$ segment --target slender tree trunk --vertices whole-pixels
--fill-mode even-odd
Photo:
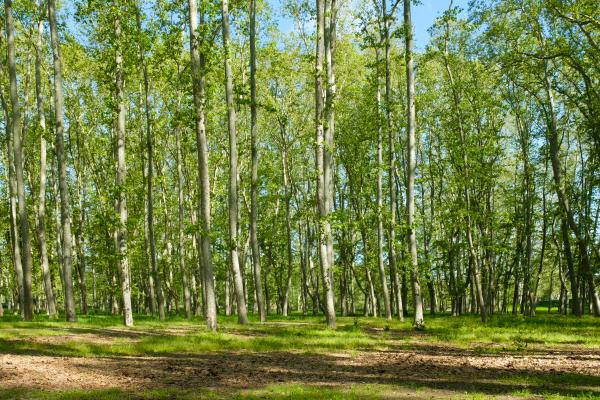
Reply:
[[[179,267],[182,278],[182,283],[184,298],[184,308],[187,319],[191,318],[191,297],[188,279],[188,273],[186,269],[185,258],[185,245],[184,222],[184,208],[185,204],[184,199],[184,189],[182,157],[181,140],[181,134],[179,129],[176,129],[176,148],[177,154],[176,158],[177,166],[177,174],[178,206],[178,239],[177,252]]]
[[[545,87],[548,103],[548,127],[550,156],[556,190],[562,217],[568,227],[572,230],[576,237],[582,262],[583,273],[588,280],[591,296],[594,314],[596,316],[600,316],[600,301],[595,286],[593,276],[590,271],[590,257],[588,251],[588,246],[584,237],[581,233],[578,225],[574,218],[565,190],[560,165],[559,147],[557,121],[555,111],[554,97],[547,65],[547,61],[545,61],[544,68],[544,79]],[[580,305],[575,305],[576,300],[579,296],[575,294],[576,288],[574,290],[572,283],[573,300],[574,304],[574,313],[580,316],[582,311]],[[563,234],[564,241],[568,241],[568,234]],[[574,277],[570,277],[573,282]]]
[[[16,66],[16,52],[14,40],[14,25],[12,13],[12,0],[5,0],[5,16],[7,40],[7,54],[10,88],[10,98],[12,109],[12,139],[14,158],[14,166],[16,181],[16,190],[18,205],[18,224],[21,243],[21,261],[23,276],[22,278],[23,316],[26,321],[32,320],[33,316],[32,273],[32,261],[31,246],[29,234],[29,226],[24,182],[23,161],[24,156],[22,138],[22,122],[18,96]]]
[[[327,5],[331,4],[329,0],[317,0],[317,23],[315,81],[315,91],[316,105],[315,109],[316,135],[317,202],[319,215],[318,227],[319,237],[319,257],[323,279],[323,286],[325,294],[325,309],[328,328],[336,328],[335,304],[331,272],[332,267],[329,251],[329,245],[332,241],[329,217],[330,206],[328,200],[329,183],[327,179],[328,175],[326,164],[329,164],[325,155],[329,150],[325,149],[326,145],[326,140],[324,132],[324,101],[325,94],[323,82],[323,64],[325,53],[325,36],[330,36],[327,31],[329,27],[325,22],[325,14],[331,10]]]
[[[543,179],[542,188],[541,187],[542,193],[542,240],[540,252],[540,259],[535,283],[530,300],[531,315],[535,315],[537,299],[537,295],[539,284],[541,277],[544,263],[547,238],[547,218],[546,195],[547,158],[546,160],[546,168]],[[551,310],[552,279],[552,275],[551,273],[550,282],[549,306]]]
[[[382,1],[382,5],[384,26],[384,34],[385,88],[385,103],[386,125],[388,140],[388,180],[389,202],[388,241],[388,260],[390,267],[390,272],[392,283],[392,297],[395,303],[394,306],[396,314],[402,322],[404,319],[404,303],[402,299],[398,274],[396,240],[396,210],[397,194],[394,175],[396,164],[395,136],[393,132],[391,101],[391,72],[390,68],[391,60],[389,24],[386,0]]]
[[[329,216],[334,210],[334,191],[335,187],[334,176],[334,170],[335,166],[334,157],[335,105],[336,90],[335,69],[335,52],[337,11],[336,0],[325,0],[325,10],[324,23],[325,31],[324,42],[325,60],[327,68],[327,82],[325,100],[325,110],[326,122],[324,132],[325,147],[323,157],[324,173],[325,181],[324,181],[327,210]],[[331,230],[331,224],[329,223],[326,229],[330,231],[326,236],[327,240],[327,252],[330,268],[329,272],[331,285],[331,290],[330,295],[335,305],[334,277],[333,275],[334,259],[333,236]]]
[[[203,59],[200,52],[198,12],[196,0],[189,0],[190,49],[192,66],[193,89],[196,125],[196,139],[198,160],[199,200],[199,215],[201,227],[199,235],[199,250],[203,279],[206,326],[211,330],[217,330],[217,316],[210,237],[211,225],[210,202],[210,186],[208,166],[208,153],[205,126],[204,100],[205,82]]]
[[[377,158],[378,162],[377,175],[377,239],[378,267],[384,304],[385,318],[391,321],[392,317],[390,302],[390,298],[384,262],[384,251],[383,238],[384,234],[383,219],[383,187],[382,183],[383,177],[383,125],[381,116],[383,107],[382,106],[381,97],[380,78],[379,67],[380,61],[379,50],[377,50],[377,93],[378,115]],[[377,305],[373,303],[374,310]]]
[[[573,306],[573,314],[580,317],[582,313],[579,296],[579,286],[577,276],[575,272],[573,259],[571,251],[568,230],[570,209],[568,201],[565,195],[564,190],[560,165],[559,153],[558,132],[555,111],[554,98],[547,66],[545,64],[544,79],[546,92],[548,103],[548,136],[550,155],[556,192],[558,197],[561,214],[561,232],[564,244],[564,249],[569,270],[569,275],[571,282],[571,286]]]
[[[116,88],[117,121],[116,125],[117,131],[117,186],[119,191],[117,202],[117,206],[119,217],[119,222],[117,230],[117,246],[119,270],[121,277],[122,299],[124,323],[127,326],[133,326],[133,319],[131,301],[130,270],[127,249],[127,219],[128,215],[125,190],[126,178],[125,139],[125,125],[126,113],[124,95],[124,77],[123,56],[121,50],[121,29],[120,16],[115,17],[115,25],[114,29],[116,46]]]
[[[82,155],[84,153],[81,135],[81,129],[77,129],[76,137],[77,157],[72,156],[76,159],[75,174],[78,197],[78,201],[79,215],[77,221],[75,236],[77,259],[77,269],[78,281],[80,292],[80,312],[85,315],[88,313],[88,299],[87,294],[86,271],[85,244],[86,246],[85,227],[86,215],[85,192],[84,187],[86,174],[85,176],[86,165]],[[71,150],[73,149],[73,145],[71,145]]]
[[[17,304],[15,304],[22,316],[23,313],[23,272],[21,260],[21,243],[19,235],[19,229],[17,219],[17,198],[16,200],[17,186],[14,159],[14,150],[12,134],[12,122],[9,115],[9,109],[6,103],[2,92],[0,92],[4,111],[7,148],[7,156],[6,158],[7,164],[6,168],[8,172],[8,186],[10,221],[10,236],[16,287]]]
[[[165,320],[165,307],[164,294],[162,288],[162,281],[160,271],[157,264],[156,241],[154,230],[154,210],[153,189],[154,161],[152,125],[150,112],[149,83],[147,65],[145,59],[145,51],[142,40],[139,44],[139,54],[143,72],[144,111],[145,117],[147,165],[146,188],[146,202],[147,212],[146,214],[147,236],[149,247],[150,268],[154,284],[153,292],[156,297],[159,320]],[[138,8],[136,15],[137,28],[140,35],[142,31],[140,11]]]
[[[420,290],[418,264],[417,254],[416,231],[414,216],[415,211],[414,198],[414,187],[416,171],[416,121],[415,98],[415,89],[413,63],[412,49],[413,45],[413,37],[410,4],[410,0],[404,0],[405,49],[407,91],[408,151],[408,174],[407,197],[407,218],[409,242],[409,246],[411,258],[411,279],[413,291],[413,299],[415,310],[414,318],[413,322],[416,327],[421,327],[424,325],[423,314],[423,305]]]
[[[50,24],[54,66],[54,92],[55,114],[56,152],[58,164],[58,179],[61,204],[62,252],[63,285],[64,289],[66,320],[73,323],[76,319],[74,298],[72,284],[72,245],[71,222],[70,199],[67,178],[66,163],[64,151],[64,121],[62,79],[62,61],[55,12],[55,0],[48,0],[48,13]]]
[[[86,276],[85,249],[85,239],[84,234],[85,216],[85,212],[83,200],[84,193],[83,192],[82,179],[80,175],[83,174],[83,170],[81,170],[76,173],[79,199],[79,217],[76,228],[75,237],[77,257],[77,267],[78,281],[80,292],[80,312],[87,316],[88,310]],[[78,167],[82,168],[81,165]]]
[[[289,300],[292,280],[293,264],[292,241],[291,201],[292,199],[290,176],[288,147],[286,130],[285,125],[280,124],[281,137],[282,143],[282,167],[284,188],[286,220],[286,242],[287,270],[282,305],[282,315],[287,317],[288,313]]]
[[[38,121],[40,128],[40,160],[39,183],[38,205],[37,212],[37,230],[40,252],[42,276],[42,280],[46,298],[46,305],[48,314],[52,319],[57,316],[56,302],[51,280],[51,273],[48,260],[48,253],[46,237],[45,210],[47,171],[47,158],[46,125],[42,93],[42,49],[43,27],[43,15],[44,11],[42,1],[40,1],[39,7],[40,17],[37,23],[38,28],[35,49],[35,64],[36,98],[38,117]]]
[[[261,278],[260,253],[258,238],[258,226],[257,222],[258,214],[258,140],[257,108],[256,91],[256,0],[250,0],[250,86],[251,134],[251,185],[250,235],[256,299],[260,322],[265,322],[265,312],[264,297]]]
[[[229,146],[229,247],[229,253],[237,306],[238,322],[245,325],[248,321],[241,273],[238,254],[239,250],[238,235],[238,215],[239,217],[238,205],[239,201],[237,180],[238,176],[238,156],[236,122],[237,116],[234,102],[233,85],[233,79],[230,61],[230,30],[228,4],[228,0],[222,0],[222,30],[224,51],[225,87],[228,116]]]
[[[148,289],[148,307],[150,314],[155,315],[156,311],[156,300],[154,276],[154,271],[152,268],[152,257],[149,230],[149,210],[148,193],[147,189],[148,185],[148,167],[146,157],[146,152],[145,129],[143,126],[140,130],[139,140],[140,144],[140,154],[142,178],[143,186],[145,191],[144,196],[144,239],[146,260],[147,264],[145,273],[147,273],[148,281],[147,285]],[[139,109],[141,110],[143,106],[143,101],[142,86],[140,83],[140,96]]]

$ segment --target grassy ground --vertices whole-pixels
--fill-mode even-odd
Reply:
[[[38,316],[31,324],[6,316],[0,319],[0,399],[70,399],[239,398],[310,399],[333,398],[468,398],[489,397],[600,398],[600,321],[591,317],[575,318],[540,312],[534,319],[517,316],[495,316],[485,325],[474,315],[455,318],[445,315],[428,317],[425,331],[416,331],[406,322],[358,317],[339,318],[336,331],[324,329],[324,318],[295,315],[288,318],[270,317],[265,325],[254,322],[246,326],[236,325],[234,317],[221,317],[219,331],[215,333],[204,330],[202,320],[173,317],[162,323],[150,317],[137,316],[135,328],[123,328],[118,317],[103,315],[80,316],[75,325]]]

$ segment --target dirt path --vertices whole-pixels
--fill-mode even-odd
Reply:
[[[20,387],[58,390],[69,389],[121,389],[126,390],[184,388],[203,388],[226,392],[261,388],[274,384],[292,383],[309,385],[342,386],[365,384],[387,384],[403,389],[416,387],[453,393],[478,392],[503,396],[520,389],[526,389],[533,393],[551,392],[571,396],[590,392],[600,396],[600,351],[554,350],[527,355],[503,354],[483,355],[473,351],[446,346],[417,345],[411,350],[361,352],[333,354],[311,354],[288,352],[225,352],[194,355],[184,354],[172,354],[162,357],[99,357],[91,358],[4,354],[0,355],[0,388],[16,388]]]

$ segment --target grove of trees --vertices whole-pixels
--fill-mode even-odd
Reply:
[[[336,327],[336,316],[358,314],[384,318],[410,318],[417,329],[426,325],[428,313],[479,314],[484,322],[496,313],[533,315],[543,305],[565,314],[600,316],[600,3],[596,0],[473,0],[465,10],[450,3],[431,28],[427,46],[415,47],[410,0],[283,0],[277,15],[266,0],[4,0],[0,46],[0,101],[0,314],[10,312],[31,321],[37,313],[76,322],[78,314],[101,312],[123,315],[124,325],[133,326],[135,314],[203,316],[209,329],[217,329],[217,314],[236,315],[242,325],[253,315],[263,322],[268,314],[324,314],[328,328]],[[284,31],[279,27],[282,18],[294,24]]]

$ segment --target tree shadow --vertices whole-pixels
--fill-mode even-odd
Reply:
[[[194,355],[184,354],[172,354],[162,357],[149,358],[141,357],[108,357],[91,364],[82,360],[74,360],[74,368],[94,374],[110,375],[115,379],[124,377],[143,388],[195,388],[214,389],[227,392],[243,389],[258,389],[274,384],[337,385],[382,384],[400,388],[442,389],[460,393],[468,392],[490,395],[506,395],[523,390],[536,394],[557,394],[565,396],[600,395],[600,376],[565,371],[529,369],[525,367],[484,365],[473,366],[464,361],[463,357],[454,355],[438,361],[435,357],[424,357],[411,353],[395,352],[375,353],[362,357],[284,352],[257,353],[251,352],[220,352]]]

